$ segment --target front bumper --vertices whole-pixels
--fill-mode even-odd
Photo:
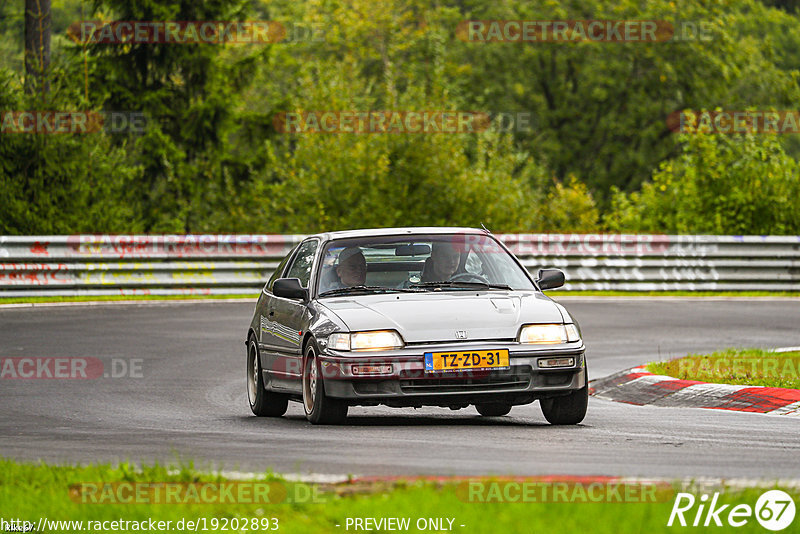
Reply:
[[[324,351],[320,356],[321,368],[326,396],[348,400],[349,404],[404,406],[418,406],[429,405],[459,407],[471,404],[499,402],[511,404],[525,404],[541,398],[563,395],[587,385],[584,345],[580,342],[561,344],[544,348],[516,343],[473,343],[467,344],[444,344],[411,346],[397,351],[362,353]],[[487,350],[504,348],[509,350],[510,368],[485,371],[425,372],[424,352]],[[390,373],[378,375],[354,375],[352,365],[393,366]],[[555,357],[574,357],[574,366],[542,369],[538,360]]]

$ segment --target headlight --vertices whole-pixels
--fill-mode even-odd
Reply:
[[[569,324],[547,324],[527,325],[522,327],[519,336],[519,342],[527,344],[558,344],[568,342],[580,341],[580,334],[575,324]]]
[[[349,333],[337,333],[331,334],[328,338],[328,347],[340,351],[366,351],[389,350],[401,348],[404,346],[403,340],[398,333],[392,330],[374,331]]]

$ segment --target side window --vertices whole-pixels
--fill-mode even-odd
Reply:
[[[314,257],[318,244],[318,240],[311,240],[301,244],[295,257],[294,261],[286,275],[287,278],[298,278],[303,287],[308,287],[308,283],[310,278]]]
[[[283,259],[276,268],[274,272],[271,276],[266,285],[266,290],[272,291],[273,283],[281,276],[288,261],[292,256],[295,249],[293,248]]]

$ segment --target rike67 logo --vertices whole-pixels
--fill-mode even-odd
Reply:
[[[790,495],[780,490],[768,490],[758,498],[754,508],[747,504],[718,504],[720,493],[714,493],[711,498],[706,494],[701,495],[699,499],[688,493],[677,493],[667,525],[702,527],[719,526],[741,527],[745,525],[754,517],[761,526],[772,531],[782,531],[792,524],[796,513],[795,503]]]

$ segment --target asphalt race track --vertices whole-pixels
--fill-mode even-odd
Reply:
[[[591,398],[585,423],[572,428],[547,425],[537,404],[514,408],[507,417],[485,419],[474,410],[353,408],[346,427],[317,427],[305,422],[300,404],[291,403],[287,417],[278,419],[252,417],[246,402],[244,337],[253,302],[117,305],[0,309],[0,357],[50,356],[140,359],[142,377],[100,378],[93,380],[0,380],[0,455],[19,459],[76,462],[132,460],[138,462],[193,460],[198,467],[308,474],[400,475],[553,474],[800,479],[800,418],[708,410],[640,407]],[[731,346],[800,346],[800,304],[797,300],[601,299],[570,298],[562,300],[582,325],[592,379],[654,359]]]

